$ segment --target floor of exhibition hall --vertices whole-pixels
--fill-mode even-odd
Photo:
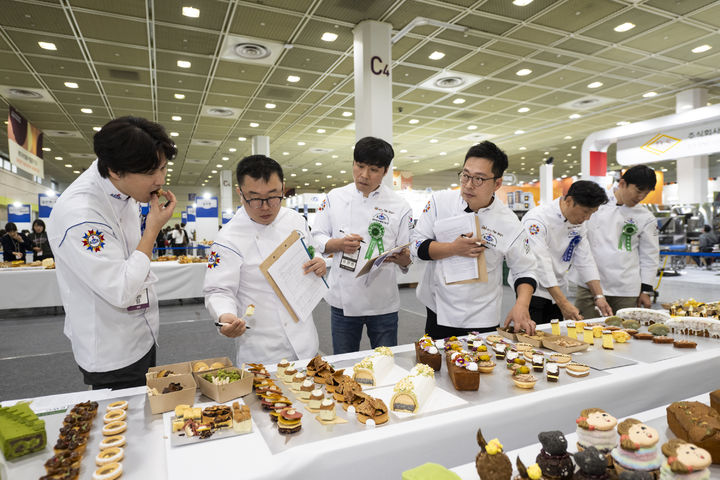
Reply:
[[[0,311],[0,326],[3,332],[3,341],[0,347],[0,369],[3,373],[0,382],[0,400],[6,400],[70,392],[86,389],[72,356],[69,340],[62,333],[64,315],[52,308],[25,311]],[[182,302],[160,302],[160,342],[157,361],[162,364],[219,356],[233,357],[233,342],[217,334],[200,299],[189,299]],[[657,303],[653,308],[659,308],[659,303],[692,297],[701,301],[719,300],[720,273],[688,265],[679,276],[662,278]],[[398,341],[400,345],[411,343],[422,335],[425,321],[425,308],[416,298],[414,288],[401,288]],[[332,354],[329,306],[322,301],[313,312],[320,340],[320,352],[325,355]],[[503,318],[512,305],[515,296],[509,286],[503,288]],[[366,335],[360,345],[363,350],[370,348]]]

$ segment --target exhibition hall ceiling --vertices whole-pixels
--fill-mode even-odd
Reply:
[[[5,107],[12,105],[45,133],[45,174],[66,185],[93,161],[92,130],[121,115],[136,115],[160,122],[172,133],[180,151],[168,175],[169,186],[217,186],[219,169],[233,168],[239,159],[251,153],[251,136],[269,135],[271,154],[285,169],[288,187],[308,191],[326,190],[350,182],[354,133],[353,27],[369,18],[393,25],[393,36],[419,16],[447,23],[441,27],[427,25],[415,27],[392,46],[393,141],[397,170],[413,172],[415,187],[447,188],[453,181],[468,147],[489,137],[510,155],[510,169],[520,180],[532,181],[545,157],[554,156],[557,176],[579,174],[581,141],[593,131],[674,113],[677,92],[696,87],[708,88],[708,104],[720,101],[720,1],[684,0],[180,0],[3,0],[0,12],[0,99]],[[422,83],[442,72],[480,77],[455,91],[423,88]],[[270,56],[257,60],[261,47],[236,48],[241,43],[266,47]],[[6,145],[5,129],[0,144]]]

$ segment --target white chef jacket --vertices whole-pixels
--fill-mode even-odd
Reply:
[[[159,329],[158,301],[153,285],[157,278],[150,270],[150,260],[145,254],[135,250],[141,238],[140,208],[136,201],[118,191],[109,179],[100,177],[96,161],[71,184],[57,200],[47,224],[48,237],[54,254],[58,284],[66,314],[64,332],[71,341],[75,359],[79,366],[90,372],[104,372],[119,369],[135,363],[148,353],[158,337]],[[149,307],[127,310],[137,303],[148,303]]]
[[[310,237],[305,218],[293,210],[282,207],[272,224],[264,225],[254,222],[244,209],[239,210],[228,223],[223,226],[210,250],[204,285],[205,305],[215,322],[225,312],[241,317],[249,304],[256,305],[251,328],[235,340],[237,349],[236,358],[237,365],[244,363],[276,363],[285,358],[289,359],[308,358],[315,356],[319,345],[317,333],[312,315],[295,322],[258,267],[293,231],[301,232],[307,244]]]
[[[599,280],[599,275],[587,239],[587,222],[577,225],[569,223],[563,215],[559,203],[561,198],[557,198],[552,203],[539,206],[530,210],[522,219],[522,224],[529,239],[531,250],[537,265],[538,286],[534,295],[553,301],[552,296],[548,293],[547,288],[554,287],[560,287],[564,294],[568,296],[568,273],[571,268],[575,271],[579,280],[585,284],[592,280]],[[511,278],[517,278],[515,272],[511,272]]]
[[[461,215],[477,215],[481,229],[479,235],[488,247],[485,251],[488,278],[488,282],[447,285],[440,264],[436,261],[428,261],[424,274],[416,290],[417,297],[425,306],[437,313],[437,324],[460,328],[480,328],[497,326],[500,322],[502,295],[502,267],[504,257],[518,278],[525,277],[536,280],[534,258],[530,252],[529,241],[516,214],[495,197],[488,207],[480,209],[477,213],[465,211],[467,204],[462,198],[459,190],[446,190],[433,193],[412,233],[411,253],[417,259],[417,248],[427,239],[435,239],[434,224],[441,219]]]
[[[353,272],[339,267],[343,252],[334,252],[330,276],[330,288],[324,299],[332,306],[342,309],[345,316],[360,316],[385,314],[399,311],[400,303],[396,274],[399,267],[393,263],[383,264],[373,281],[366,285],[364,277],[355,278],[357,274],[368,260],[364,258],[371,244],[369,227],[373,222],[383,226],[384,233],[382,239],[384,250],[389,250],[396,246],[408,244],[410,240],[410,226],[413,221],[411,208],[407,202],[385,185],[381,185],[366,198],[353,183],[330,191],[320,208],[314,222],[312,234],[319,251],[323,254],[328,240],[354,233],[362,236],[365,242],[360,244],[360,250],[356,268]],[[381,254],[377,247],[373,244],[371,258]]]
[[[656,218],[643,206],[639,204],[632,208],[616,204],[614,193],[609,190],[608,195],[610,202],[599,207],[598,211],[594,213],[588,222],[588,238],[592,254],[596,260],[604,295],[613,296],[637,297],[641,290],[641,283],[652,285],[656,277],[659,260],[659,242]],[[623,227],[628,224],[634,225],[637,233],[629,235],[629,246],[627,241],[628,235],[623,236]]]

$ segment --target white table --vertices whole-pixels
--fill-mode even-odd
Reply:
[[[46,270],[41,267],[16,269],[10,268],[0,269],[0,310],[5,309],[45,307],[61,306],[62,302],[59,292],[55,270]],[[202,291],[207,264],[203,263],[180,264],[176,261],[171,262],[151,262],[151,270],[158,278],[155,288],[159,300],[169,300],[186,298],[203,297]]]
[[[130,400],[135,426],[130,427],[128,437],[136,450],[126,454],[124,479],[169,478],[173,479],[224,478],[229,474],[246,479],[289,478],[327,478],[340,474],[344,479],[399,478],[401,472],[429,461],[449,466],[473,462],[478,449],[475,439],[476,429],[481,425],[486,438],[500,437],[507,451],[526,446],[535,439],[536,432],[551,430],[573,431],[579,410],[592,406],[602,406],[619,418],[718,388],[713,373],[720,369],[720,341],[690,337],[698,342],[698,351],[683,351],[682,355],[650,363],[643,362],[600,372],[593,370],[589,378],[572,382],[563,371],[559,384],[552,387],[528,391],[515,389],[510,395],[484,403],[481,392],[468,392],[464,398],[474,398],[465,406],[435,414],[421,415],[409,421],[395,421],[392,414],[390,424],[376,428],[361,428],[354,432],[300,445],[289,436],[286,450],[275,453],[256,435],[211,441],[191,447],[168,447],[162,416],[150,414],[143,388],[114,392],[88,392],[35,399],[33,408],[47,408],[97,398],[117,397]],[[16,464],[11,468],[40,468],[43,461],[50,456],[48,448],[44,453]],[[337,365],[361,358],[367,351],[326,358]],[[408,358],[414,346],[406,345],[393,348],[398,358]],[[493,375],[510,382],[505,366],[500,362]],[[57,430],[48,432],[48,444],[54,444]],[[437,379],[449,382],[444,366]],[[253,409],[253,417],[268,413]],[[306,414],[304,422],[315,422],[311,415]],[[89,461],[81,478],[88,478]],[[676,353],[673,347],[656,345],[671,352]],[[39,476],[40,470],[32,470],[32,474]]]

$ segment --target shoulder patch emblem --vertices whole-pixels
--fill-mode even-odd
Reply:
[[[216,252],[212,250],[208,258],[208,268],[210,269],[217,268],[220,262],[220,257],[219,253]]]
[[[323,199],[322,203],[320,205],[317,210],[318,212],[323,211],[326,207],[327,209],[327,199]]]
[[[530,235],[535,235],[539,233],[540,229],[538,225],[536,224],[531,224],[528,228]]]
[[[425,213],[429,211],[431,207],[431,201],[428,201],[426,205],[423,209],[422,212]]]
[[[105,245],[105,241],[104,236],[102,232],[98,230],[92,230],[92,229],[83,235],[82,240],[82,245],[88,250],[93,252],[97,252],[101,250]]]

